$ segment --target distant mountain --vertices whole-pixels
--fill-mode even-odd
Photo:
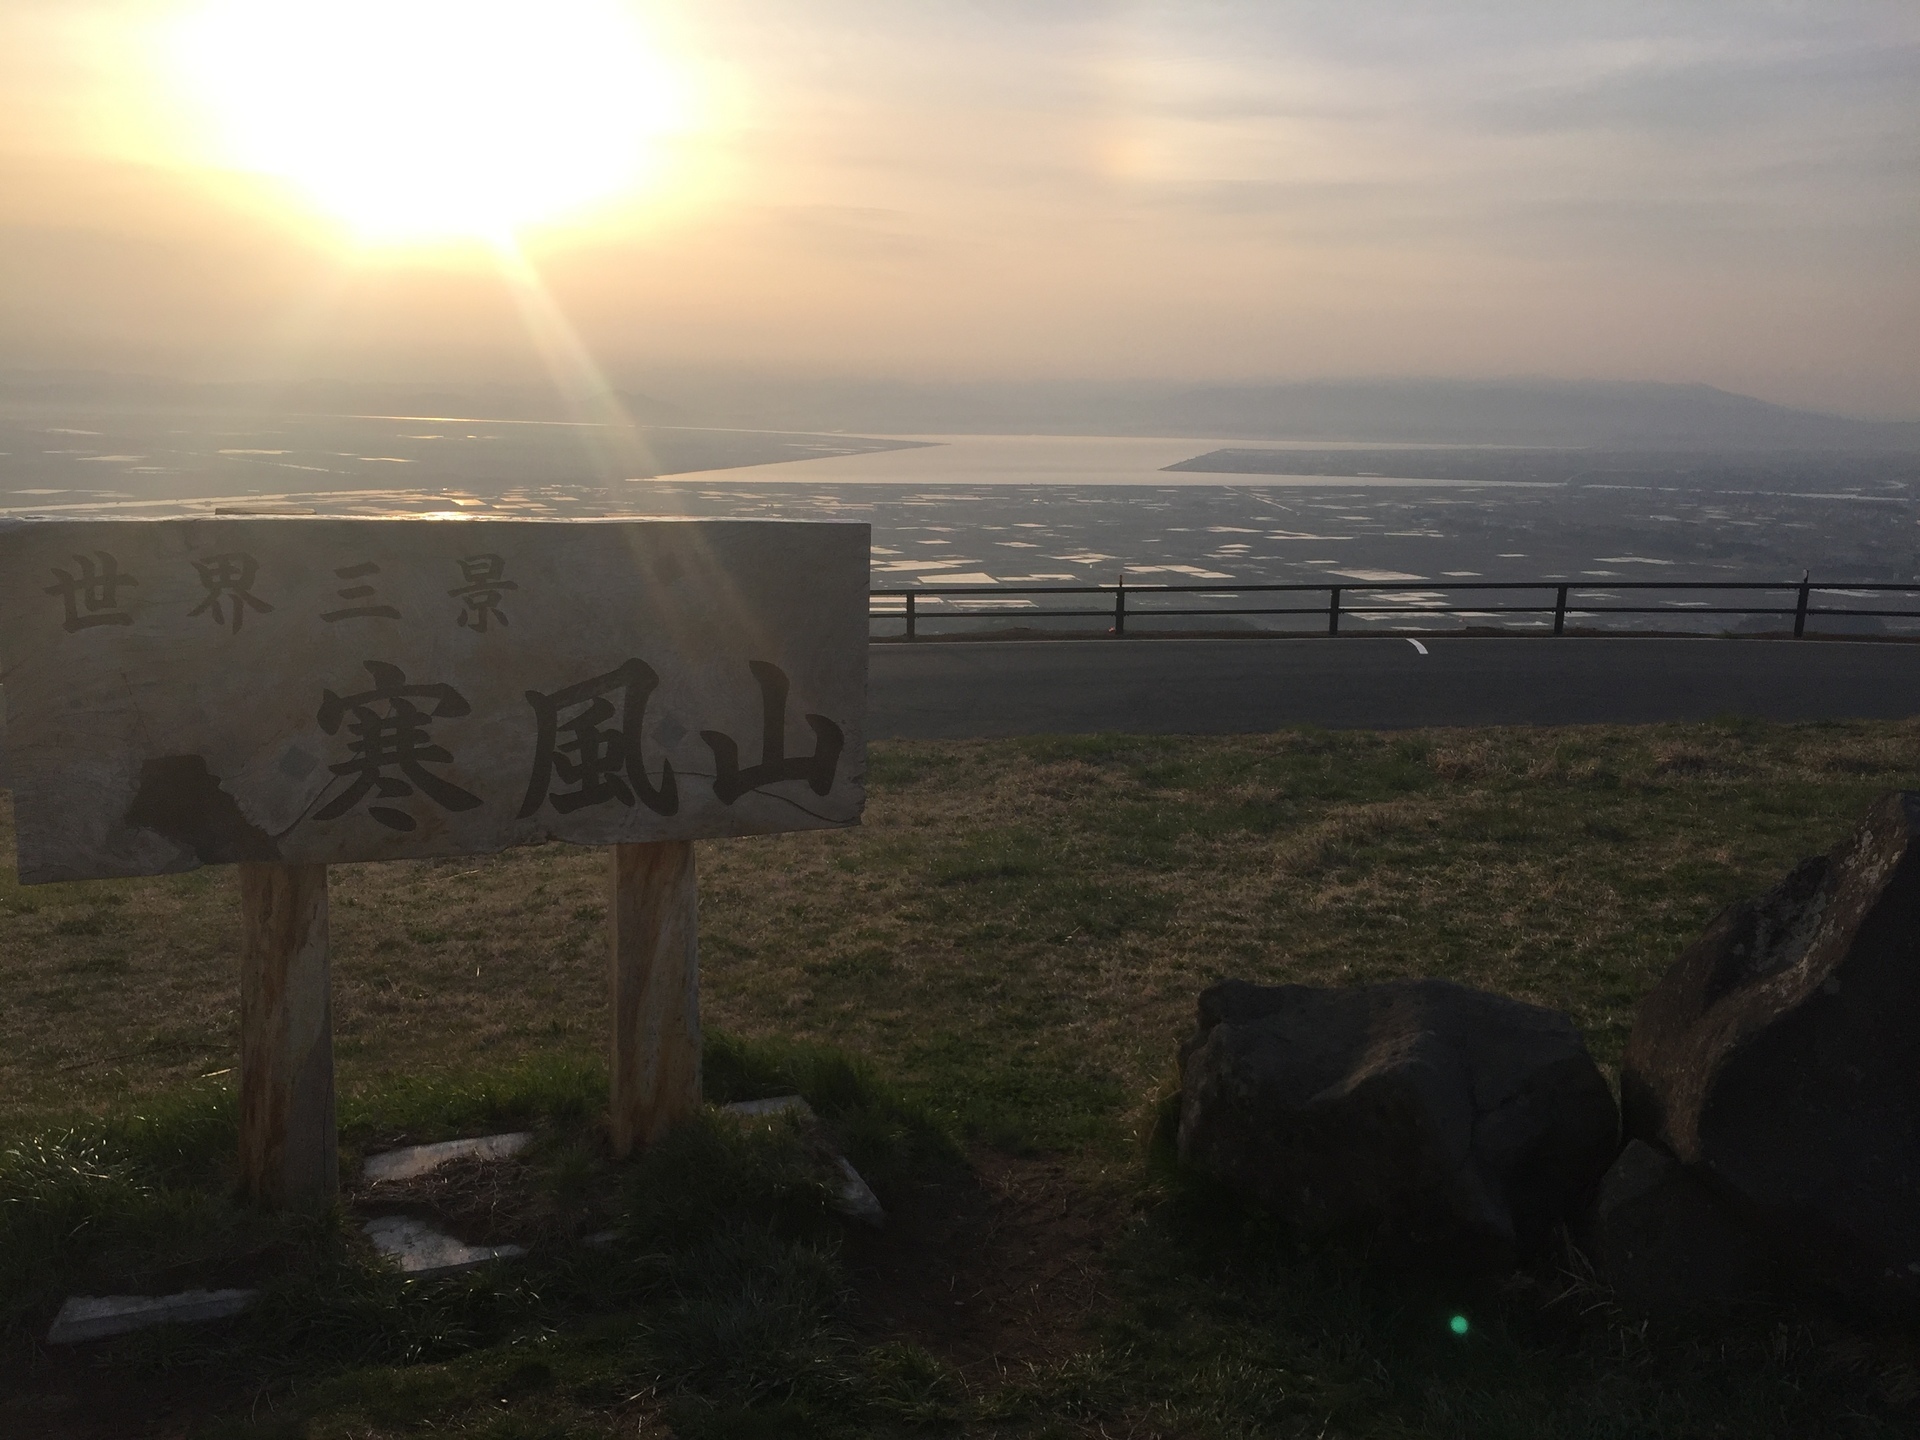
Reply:
[[[1197,390],[1169,399],[1159,413],[1201,429],[1220,425],[1225,436],[1519,445],[1605,446],[1639,449],[1920,449],[1920,423],[1867,421],[1793,409],[1699,384],[1419,381],[1328,382]]]
[[[650,376],[649,390],[670,395],[708,423],[895,433],[1036,433],[1187,436],[1206,438],[1679,449],[1920,450],[1920,422],[1873,422],[1788,408],[1708,386],[1524,379],[1493,381],[1402,379],[1333,380],[1263,385],[1180,386],[1171,384],[1075,382],[917,384],[880,382],[712,379],[692,382],[665,374]]]
[[[1409,379],[1324,380],[1281,384],[1192,386],[1144,382],[921,383],[660,372],[617,396],[637,424],[918,435],[952,433],[1151,435],[1219,439],[1608,448],[1618,450],[1920,452],[1920,421],[1876,422],[1789,408],[1704,385],[1516,379],[1492,381]],[[418,384],[310,380],[287,384],[201,383],[94,372],[0,372],[0,404],[270,410],[310,413],[457,415],[504,419],[571,419],[557,395],[544,387],[506,384]]]

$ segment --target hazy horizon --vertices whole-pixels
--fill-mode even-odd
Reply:
[[[1698,383],[1796,408],[1882,420],[1920,419],[1920,10],[1863,3],[1685,10],[1649,5],[960,5],[684,3],[218,0],[10,0],[0,28],[0,368],[134,372],[188,380],[546,386],[648,391],[660,374],[938,385],[1245,385],[1359,377]]]
[[[715,433],[810,432],[820,435],[1142,437],[1283,444],[1445,445],[1603,449],[1920,455],[1920,420],[1872,421],[1777,405],[1703,385],[1522,379],[1459,380],[1383,378],[1257,386],[1058,381],[952,384],[719,374],[652,375],[645,391],[612,389],[592,416],[584,416],[552,382],[452,384],[310,380],[290,383],[185,381],[99,372],[0,370],[0,415],[54,427],[48,434],[94,434],[96,424],[118,430],[138,415],[172,414],[191,429],[226,414],[247,423],[268,417],[468,419],[573,426],[620,436],[606,468],[648,468],[649,434],[681,429]]]

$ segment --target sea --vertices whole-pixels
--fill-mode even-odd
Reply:
[[[1129,630],[1323,630],[1328,589],[1341,586],[1344,627],[1546,627],[1551,616],[1491,607],[1552,604],[1564,583],[1571,629],[1779,632],[1791,617],[1718,613],[1737,606],[1789,610],[1803,575],[1814,585],[1812,631],[1858,635],[1920,635],[1920,456],[1342,444],[1191,438],[987,435],[884,436],[659,426],[608,436],[605,426],[453,416],[217,414],[15,407],[0,412],[0,516],[203,516],[221,513],[546,518],[662,516],[854,520],[870,524],[875,591],[914,589],[919,635],[1099,629],[1099,618],[1055,612],[1110,606],[1111,597],[1043,593],[1065,585],[1127,586]],[[876,636],[902,633],[905,596],[876,596]],[[1629,584],[1772,585],[1769,591],[1622,589]],[[1537,592],[1474,591],[1490,581],[1537,583]],[[1318,593],[1240,590],[1257,585],[1312,586]],[[1421,608],[1487,606],[1444,616]]]

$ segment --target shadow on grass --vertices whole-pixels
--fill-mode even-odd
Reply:
[[[1867,1331],[1790,1301],[1756,1301],[1658,1317],[1629,1312],[1601,1285],[1563,1232],[1528,1271],[1493,1277],[1458,1274],[1444,1257],[1390,1256],[1361,1242],[1310,1241],[1216,1183],[1180,1169],[1176,1155],[1179,1094],[1163,1092],[1145,1143],[1146,1209],[1114,1260],[1123,1298],[1096,1345],[1071,1364],[1009,1388],[995,1403],[1004,1417],[1054,1415],[1076,1406],[1108,1416],[1154,1407],[1190,1418],[1193,1433],[1469,1437],[1473,1440],[1638,1440],[1648,1436],[1888,1437],[1912,1435],[1920,1419],[1920,1356],[1912,1333]]]
[[[355,1097],[345,1108],[348,1142],[366,1148],[512,1125],[536,1130],[526,1183],[588,1191],[617,1232],[612,1245],[581,1244],[579,1227],[532,1236],[528,1259],[459,1275],[409,1281],[377,1261],[344,1210],[314,1222],[260,1216],[232,1197],[232,1097],[204,1095],[0,1146],[0,1278],[7,1307],[5,1382],[85,1392],[110,1375],[119,1395],[80,1409],[92,1433],[146,1433],[145,1402],[171,1384],[199,1387],[204,1436],[225,1440],[332,1440],[336,1437],[831,1436],[924,1434],[1440,1437],[1504,1440],[1539,1437],[1888,1437],[1914,1434],[1916,1374],[1897,1337],[1867,1335],[1802,1311],[1764,1304],[1689,1318],[1646,1320],[1627,1315],[1563,1253],[1521,1276],[1474,1281],[1301,1239],[1174,1165],[1171,1097],[1165,1097],[1139,1166],[1122,1181],[1138,1204],[1077,1261],[1102,1268],[1108,1299],[1069,1354],[989,1374],[963,1371],[906,1338],[865,1328],[813,1135],[790,1114],[746,1122],[712,1109],[630,1163],[613,1163],[600,1133],[604,1074],[579,1060],[550,1060],[495,1074],[399,1084]],[[706,1083],[716,1101],[803,1093],[881,1191],[929,1184],[962,1162],[947,1133],[854,1060],[825,1049],[709,1038]],[[240,1323],[147,1332],[52,1357],[33,1344],[62,1293],[132,1287],[128,1277],[214,1277],[217,1266],[265,1291],[261,1305]]]
[[[558,1434],[616,1407],[649,1404],[685,1435],[842,1432],[862,1354],[848,1337],[840,1221],[814,1135],[790,1116],[746,1122],[711,1108],[629,1163],[614,1163],[604,1141],[604,1069],[562,1058],[495,1073],[396,1082],[342,1101],[342,1132],[349,1157],[392,1143],[527,1126],[539,1136],[527,1167],[531,1185],[598,1192],[616,1235],[612,1244],[586,1245],[563,1234],[531,1235],[527,1260],[444,1277],[409,1280],[379,1261],[344,1208],[313,1221],[261,1214],[235,1195],[235,1097],[205,1090],[122,1116],[0,1142],[0,1294],[10,1372],[43,1378],[78,1359],[124,1376],[194,1377],[228,1410],[243,1396],[298,1391],[299,1404],[210,1431],[235,1436],[334,1433],[339,1426],[403,1430],[426,1421],[458,1433],[495,1433],[503,1394],[531,1415],[554,1411]],[[847,1057],[809,1046],[752,1044],[708,1036],[706,1091],[717,1102],[800,1092],[884,1198],[890,1187],[961,1162],[943,1131]],[[155,1330],[52,1356],[34,1343],[64,1295],[138,1293],[216,1284],[259,1285],[263,1298],[242,1322]]]

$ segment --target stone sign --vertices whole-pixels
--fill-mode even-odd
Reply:
[[[592,844],[674,841],[857,824],[863,803],[868,547],[866,525],[743,521],[434,521],[249,518],[0,522],[0,681],[4,681],[7,780],[14,792],[22,883],[162,873],[222,862],[331,863],[486,852],[547,837]]]

